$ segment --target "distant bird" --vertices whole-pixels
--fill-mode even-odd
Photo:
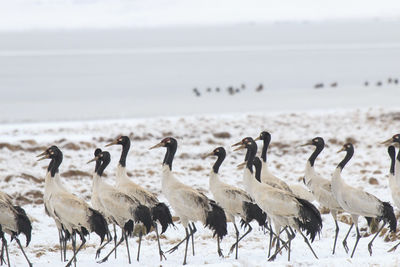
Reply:
[[[194,88],[193,90],[194,94],[198,97],[201,96],[201,95],[197,88]]]
[[[302,231],[305,231],[310,237],[311,242],[315,239],[316,235],[320,233],[322,226],[322,220],[319,212],[314,205],[306,200],[299,198],[288,192],[272,187],[267,184],[261,183],[255,179],[252,166],[254,161],[257,150],[257,146],[254,140],[250,137],[246,137],[240,142],[233,146],[240,146],[234,150],[247,149],[248,153],[246,154],[247,160],[243,178],[244,183],[246,186],[247,190],[260,208],[267,213],[274,223],[276,228],[276,233],[279,237],[279,228],[286,226],[295,228],[303,236],[304,240],[311,250],[314,256],[318,258],[312,248],[307,238],[303,235]],[[293,231],[288,236],[289,252],[288,257],[290,260],[290,244],[295,235]],[[282,248],[278,249],[278,244],[275,253],[269,260],[273,260]]]
[[[32,227],[31,222],[26,213],[24,209],[11,203],[11,197],[5,193],[0,191],[0,237],[2,241],[2,251],[0,261],[0,265],[2,265],[2,261],[4,261],[3,248],[4,246],[6,253],[8,266],[11,266],[8,251],[8,246],[6,238],[4,237],[4,233],[11,235],[11,240],[15,240],[24,256],[30,267],[32,264],[29,260],[24,250],[18,237],[20,233],[24,234],[26,238],[26,246],[28,246],[31,240]]]
[[[219,169],[226,156],[226,150],[222,147],[218,147],[212,152],[206,155],[205,157],[212,156],[217,156],[217,159],[212,168],[209,180],[209,187],[215,200],[224,210],[228,219],[233,223],[236,234],[236,242],[231,247],[230,254],[236,247],[235,259],[238,259],[238,247],[239,241],[243,239],[246,235],[252,231],[252,227],[249,224],[253,219],[257,221],[260,226],[265,227],[267,218],[266,214],[254,203],[252,198],[244,190],[230,185],[221,181],[218,174]],[[248,231],[239,238],[239,231],[234,220],[237,215],[242,219],[244,225],[248,227]]]
[[[241,84],[241,89],[243,90],[247,89],[246,88],[245,84]]]
[[[122,149],[120,159],[117,167],[116,180],[116,187],[122,192],[126,194],[139,200],[141,204],[147,206],[151,211],[154,226],[157,238],[160,260],[161,261],[163,257],[165,258],[164,254],[161,248],[157,225],[157,221],[161,224],[162,228],[161,234],[163,234],[167,229],[169,225],[174,226],[171,213],[168,207],[165,203],[160,202],[156,196],[141,186],[135,183],[127,176],[126,167],[126,161],[127,155],[129,151],[131,142],[128,136],[121,136],[105,146],[117,145],[121,145]],[[137,260],[139,260],[139,256],[141,239],[141,234],[140,232],[139,240],[139,244]]]
[[[311,191],[315,197],[318,202],[324,207],[328,208],[334,220],[336,228],[335,231],[335,238],[332,253],[333,255],[335,252],[336,244],[339,231],[339,227],[337,221],[337,213],[345,211],[341,207],[332,193],[331,182],[330,180],[325,179],[315,172],[314,167],[314,163],[316,159],[321,152],[324,148],[325,144],[324,139],[320,137],[315,137],[309,142],[303,145],[304,146],[310,145],[315,146],[315,149],[307,161],[306,165],[304,179],[303,177],[304,182]]]
[[[320,89],[324,87],[324,84],[322,83],[318,83],[314,85],[315,90],[316,89]]]
[[[227,89],[227,90],[230,95],[234,95],[235,93],[235,92],[232,86],[229,86]]]
[[[238,88],[236,88],[235,92],[238,93],[240,93],[240,89]]]
[[[337,82],[333,82],[333,84],[332,82],[330,86],[333,87],[337,87],[338,85],[338,83]]]
[[[376,83],[376,86],[379,86],[377,87],[382,86],[382,83],[383,82],[379,81]]]
[[[392,83],[393,79],[392,78],[388,78],[387,82],[390,84]]]
[[[256,92],[261,92],[264,88],[263,84],[261,84],[256,88]]]
[[[192,251],[194,256],[194,244],[193,235],[197,230],[194,223],[196,221],[200,221],[207,227],[214,231],[213,236],[217,236],[218,254],[222,257],[223,255],[220,246],[220,241],[227,233],[226,216],[224,210],[214,201],[208,198],[200,192],[182,183],[175,178],[172,172],[172,164],[177,148],[177,140],[171,137],[168,137],[163,139],[160,143],[150,148],[166,147],[167,149],[163,162],[163,166],[162,191],[179,218],[186,231],[186,237],[168,252],[172,252],[178,249],[179,245],[186,241],[185,253],[183,263],[185,266],[186,262],[188,245],[190,237],[192,237]],[[189,222],[192,222],[190,226]]]
[[[111,219],[121,228],[122,234],[120,241],[116,245],[100,262],[101,263],[107,261],[109,256],[113,253],[120,244],[125,240],[127,248],[129,264],[130,262],[131,264],[128,240],[127,238],[133,234],[134,223],[142,222],[145,227],[147,232],[149,232],[152,225],[152,220],[149,208],[141,204],[139,200],[122,192],[116,188],[106,183],[102,178],[103,173],[110,161],[110,153],[106,151],[103,151],[87,163],[101,159],[101,165],[97,170],[93,178],[93,193],[98,195],[99,197],[100,212]]]
[[[350,186],[344,182],[341,176],[342,171],[345,166],[352,157],[354,153],[354,146],[350,143],[346,143],[339,152],[346,151],[346,155],[343,160],[339,163],[332,176],[332,191],[336,199],[340,205],[345,211],[350,213],[353,221],[353,223],[349,229],[349,233],[355,223],[357,236],[356,241],[351,256],[352,258],[361,237],[358,226],[358,220],[359,216],[363,216],[367,217],[376,218],[379,220],[383,220],[383,224],[368,244],[368,250],[371,256],[372,254],[372,243],[376,237],[387,223],[389,223],[390,231],[392,232],[396,230],[397,223],[392,207],[389,202],[383,202],[373,195],[366,192],[360,189]],[[348,250],[345,240],[344,245],[347,252]],[[345,239],[346,240],[348,233]]]
[[[367,86],[365,87],[369,86],[369,82],[367,81],[366,81],[364,82],[364,86]]]
[[[218,92],[220,92],[220,88],[218,87],[216,87],[215,91]]]
[[[398,84],[399,82],[397,78],[396,77],[393,81],[394,84]]]
[[[207,92],[211,92],[211,88],[209,86],[207,89]]]
[[[72,238],[72,243],[74,250],[74,254],[66,266],[70,266],[73,261],[76,262],[76,256],[86,242],[85,236],[89,235],[90,232],[95,232],[100,238],[100,246],[103,242],[105,237],[108,233],[108,228],[107,223],[103,216],[97,211],[93,209],[83,200],[61,188],[55,182],[55,176],[59,174],[59,167],[63,159],[63,154],[56,146],[52,146],[40,155],[39,160],[48,159],[52,159],[49,165],[50,171],[46,173],[45,182],[45,192],[44,197],[47,202],[46,207],[50,215],[63,225],[69,233],[73,234],[77,233],[80,237],[82,242],[78,249],[75,251],[75,237]]]

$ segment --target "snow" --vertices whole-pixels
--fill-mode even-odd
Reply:
[[[383,0],[379,1],[369,0],[327,0],[323,1],[315,0],[304,0],[300,1],[294,0],[250,0],[246,1],[236,0],[154,0],[150,1],[130,0],[111,1],[107,0],[89,0],[85,1],[63,0],[2,0],[0,11],[0,31],[43,29],[47,30],[52,29],[103,29],[133,27],[156,27],[206,25],[216,25],[248,23],[294,22],[353,19],[399,19],[400,5],[397,0]]]
[[[92,181],[90,174],[94,166],[85,164],[91,158],[96,147],[102,147],[119,134],[131,135],[132,145],[127,161],[127,169],[134,180],[157,194],[161,200],[166,201],[161,192],[161,164],[164,154],[164,149],[148,151],[149,147],[157,143],[165,136],[175,136],[179,143],[173,169],[178,179],[189,185],[202,190],[209,196],[208,183],[208,174],[213,163],[212,159],[201,159],[202,155],[221,145],[227,149],[227,157],[220,169],[221,180],[242,187],[242,172],[234,167],[243,160],[244,152],[233,152],[229,146],[246,136],[257,136],[261,130],[267,129],[273,134],[269,157],[271,171],[290,184],[299,184],[304,171],[306,161],[311,153],[311,148],[299,146],[316,136],[323,136],[328,146],[316,161],[315,168],[325,177],[329,177],[344,154],[336,153],[344,142],[351,140],[355,143],[355,155],[343,172],[343,177],[349,184],[360,187],[385,201],[391,201],[388,185],[389,158],[385,146],[378,144],[398,132],[399,108],[387,108],[336,109],[321,111],[303,110],[291,111],[259,112],[154,117],[118,120],[24,123],[1,125],[0,172],[0,189],[12,195],[26,210],[33,221],[33,235],[31,244],[26,250],[35,266],[50,266],[59,265],[58,238],[54,221],[45,215],[40,193],[44,190],[45,161],[36,162],[36,158],[46,147],[55,144],[64,152],[64,161],[60,168],[62,178],[70,190],[89,201]],[[272,266],[292,265],[297,266],[364,266],[368,265],[391,266],[399,265],[400,258],[397,252],[391,253],[386,252],[396,242],[385,242],[382,236],[374,242],[372,258],[368,255],[367,244],[372,236],[361,239],[354,258],[350,259],[343,249],[341,242],[348,228],[347,224],[341,223],[336,255],[331,255],[335,226],[330,215],[326,213],[323,217],[323,227],[321,237],[312,244],[320,260],[315,260],[301,238],[297,235],[292,247],[292,261],[287,263],[286,252],[278,256]],[[195,237],[196,256],[188,255],[189,266],[200,266],[206,264],[212,266],[266,266],[267,237],[255,224],[251,234],[244,239],[239,250],[239,260],[234,260],[233,254],[222,259],[216,254],[216,242],[211,238],[212,233],[197,223],[198,232]],[[181,264],[183,259],[183,247],[173,254],[167,254],[167,261],[160,263],[154,233],[150,233],[143,241],[140,264],[147,266],[176,266]],[[94,258],[99,239],[92,235],[86,247],[78,256],[79,266],[97,266]],[[169,228],[160,242],[165,252],[185,234],[179,222],[176,229]],[[106,181],[113,184],[120,147],[108,147],[113,160],[106,170]],[[111,258],[103,266],[127,265],[126,249],[122,246],[118,251],[118,259]],[[10,246],[12,265],[24,265],[24,259],[13,241]],[[226,255],[234,239],[233,225],[229,223],[228,234],[221,244]],[[80,170],[88,175],[68,175],[68,170]],[[214,133],[229,132],[228,138],[214,137]],[[130,240],[132,252],[137,249],[137,238]],[[349,238],[349,248],[353,246],[355,235],[353,231]],[[369,184],[370,177],[377,178],[378,185]],[[361,228],[366,226],[365,221],[360,219]],[[103,251],[103,256],[110,246]]]

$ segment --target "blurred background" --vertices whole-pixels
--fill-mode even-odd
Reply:
[[[400,1],[396,0],[246,0],[150,0],[0,0],[0,123],[72,120],[106,119],[210,113],[350,108],[378,106],[397,107],[400,94]]]

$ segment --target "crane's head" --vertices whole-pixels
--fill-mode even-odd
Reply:
[[[113,145],[117,145],[118,144],[123,146],[130,145],[130,140],[128,136],[119,136],[119,137],[114,140],[114,141],[110,143],[105,146],[106,147]]]
[[[103,151],[99,148],[96,148],[95,152],[94,150],[94,156],[96,157]]]
[[[348,143],[344,144],[342,148],[338,151],[338,153],[344,151],[348,152],[350,151],[354,151],[354,148],[352,144],[351,143]]]
[[[263,140],[265,142],[269,143],[271,140],[271,135],[270,133],[266,131],[262,131],[258,137],[254,139],[254,141]]]
[[[165,138],[159,143],[149,148],[150,150],[155,148],[164,147],[168,147],[166,148],[170,147],[177,146],[177,140],[172,137],[167,137]]]
[[[46,159],[51,159],[55,158],[61,154],[63,154],[62,153],[57,146],[53,145],[44,151],[44,152],[37,156],[37,157],[41,157],[37,160],[40,161]]]
[[[252,137],[246,137],[244,138],[240,141],[232,145],[232,147],[241,146],[237,148],[233,151],[239,150],[245,148],[245,144],[251,141],[254,141]]]
[[[104,164],[104,162],[108,162],[107,165],[110,161],[111,157],[109,152],[107,151],[101,151],[101,149],[96,149],[95,152],[95,157],[87,162],[88,163],[95,161],[102,161]]]
[[[222,147],[218,147],[215,149],[210,153],[206,154],[203,158],[205,158],[211,156],[224,157],[226,156],[226,152],[224,148]]]
[[[390,138],[387,140],[383,142],[382,143],[382,144],[389,145],[396,143],[400,145],[400,134],[396,134],[391,137],[393,138]]]
[[[324,140],[322,137],[316,137],[314,138],[310,141],[302,145],[302,146],[306,146],[311,145],[318,147],[321,146],[323,147],[325,145]]]

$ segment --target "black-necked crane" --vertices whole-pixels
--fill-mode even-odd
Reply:
[[[261,140],[263,141],[263,144],[261,156],[262,161],[261,178],[261,182],[264,183],[268,184],[273,187],[281,189],[286,191],[292,193],[292,191],[287,183],[282,180],[276,176],[269,170],[267,162],[267,153],[268,149],[271,139],[271,135],[270,133],[266,131],[262,131],[260,134],[254,141]]]
[[[344,211],[339,204],[336,199],[332,192],[331,181],[327,179],[325,179],[315,171],[314,166],[315,161],[318,156],[324,148],[325,144],[324,139],[320,137],[315,137],[310,141],[303,145],[304,146],[310,145],[315,146],[315,149],[307,161],[305,170],[304,181],[306,185],[311,191],[317,201],[324,207],[328,208],[334,220],[336,228],[335,231],[335,236],[332,254],[336,253],[335,252],[336,244],[339,231],[339,227],[337,221],[337,214]]]
[[[222,147],[218,147],[204,157],[211,156],[217,156],[217,159],[212,168],[209,180],[209,188],[212,193],[215,200],[224,210],[228,220],[229,220],[233,223],[236,233],[236,242],[231,247],[230,252],[231,254],[236,247],[235,259],[238,259],[238,247],[239,241],[252,231],[251,225],[249,224],[253,219],[257,221],[260,226],[265,227],[267,222],[267,216],[253,201],[249,194],[243,190],[223,182],[220,180],[218,172],[220,167],[226,156],[226,150]],[[239,232],[234,219],[238,216],[241,218],[244,225],[248,227],[248,231],[239,238]]]
[[[131,142],[128,136],[121,136],[105,146],[118,145],[122,145],[122,150],[118,165],[117,164],[116,181],[116,187],[121,191],[130,196],[132,196],[140,201],[140,203],[148,207],[151,211],[155,230],[157,239],[159,253],[160,257],[160,261],[162,261],[163,257],[165,258],[163,251],[162,251],[158,232],[157,221],[161,224],[162,228],[161,233],[162,234],[166,231],[169,225],[174,225],[172,220],[172,216],[170,211],[168,207],[165,203],[159,201],[156,195],[147,190],[141,186],[135,183],[128,177],[126,169],[126,161],[127,155],[129,151]],[[142,235],[140,231],[139,238],[139,243],[138,250],[137,259],[139,262],[140,247]]]
[[[58,230],[60,247],[61,261],[66,261],[66,251],[67,241],[71,239],[71,233],[64,227],[55,214],[51,214],[48,207],[49,205],[49,199],[53,192],[58,186],[58,190],[66,190],[62,183],[58,173],[55,173],[55,170],[53,168],[56,159],[52,158],[48,166],[47,171],[45,177],[45,189],[43,199],[44,200],[45,212],[46,214],[54,219],[56,226]],[[42,157],[47,154],[49,154],[51,150],[55,150],[59,149],[55,146],[52,146],[46,150],[46,151],[36,157]],[[54,173],[51,174],[52,170]]]
[[[166,147],[167,150],[163,162],[162,173],[162,191],[186,230],[186,237],[168,252],[172,252],[178,249],[179,245],[186,241],[185,253],[183,263],[186,264],[187,252],[189,240],[192,236],[192,251],[194,256],[194,244],[193,237],[196,231],[195,223],[193,222],[200,221],[207,227],[214,231],[213,235],[217,236],[218,254],[223,256],[220,246],[220,241],[227,233],[226,215],[222,208],[202,193],[182,183],[175,178],[172,169],[172,164],[177,148],[177,140],[171,137],[166,137],[159,143],[150,148]]]
[[[18,206],[12,204],[10,196],[0,191],[0,218],[2,247],[1,252],[0,264],[1,266],[4,259],[3,252],[3,246],[5,249],[7,258],[8,266],[11,266],[9,258],[7,241],[4,235],[4,233],[10,234],[11,240],[15,239],[26,260],[29,266],[32,266],[32,264],[29,260],[24,250],[18,237],[20,233],[24,234],[26,238],[26,246],[28,246],[30,242],[31,238],[32,228],[31,222],[26,214],[24,209]]]
[[[128,241],[128,236],[132,235],[134,224],[140,222],[145,226],[147,232],[149,232],[152,225],[152,220],[149,208],[141,204],[139,200],[122,192],[113,186],[106,183],[102,178],[103,172],[110,162],[110,153],[106,151],[103,151],[87,163],[101,159],[101,163],[93,177],[93,194],[97,195],[99,200],[100,212],[104,214],[107,218],[112,218],[115,224],[121,228],[122,234],[120,241],[116,245],[100,262],[104,262],[108,260],[108,258],[125,239],[126,243],[129,263],[131,263]]]
[[[51,216],[57,219],[69,233],[73,234],[77,233],[81,239],[81,244],[77,250],[75,250],[76,245],[76,241],[74,237],[72,237],[72,242],[74,249],[74,254],[66,266],[70,266],[72,262],[76,263],[76,256],[82,248],[86,242],[85,236],[89,235],[90,232],[94,232],[99,236],[102,243],[108,231],[107,223],[104,217],[97,211],[92,208],[83,200],[61,188],[57,184],[54,177],[59,174],[59,167],[63,159],[63,154],[56,146],[52,146],[40,155],[42,156],[39,160],[51,158],[49,166],[50,170],[47,174],[45,180],[45,193],[44,197],[47,202],[45,207]]]
[[[267,184],[261,183],[256,179],[252,168],[257,150],[257,146],[254,140],[250,137],[246,137],[240,142],[234,145],[241,145],[235,150],[243,149],[247,149],[248,153],[246,155],[247,159],[246,166],[243,177],[244,183],[250,194],[260,208],[267,213],[274,223],[277,234],[279,237],[279,229],[282,227],[288,226],[291,231],[291,226],[303,236],[304,240],[311,250],[314,256],[318,258],[312,248],[308,240],[301,231],[304,230],[310,237],[311,243],[315,238],[317,234],[319,234],[322,228],[322,220],[319,212],[314,205],[306,200],[299,198],[288,192],[271,186]],[[294,231],[290,234],[287,230],[289,240],[285,243],[289,243],[289,252],[288,257],[290,260],[290,242],[295,236]],[[278,249],[279,245],[277,241],[276,253],[268,260],[273,260],[282,248]]]
[[[376,218],[378,221],[383,220],[383,224],[368,244],[368,250],[371,256],[372,254],[372,244],[376,237],[387,223],[389,223],[390,231],[392,232],[396,230],[397,223],[392,207],[389,202],[383,202],[373,195],[362,190],[351,186],[345,183],[341,175],[343,169],[348,162],[352,157],[354,153],[354,146],[350,143],[346,143],[339,152],[346,151],[346,154],[343,160],[337,166],[332,176],[332,191],[340,206],[347,212],[351,214],[353,223],[350,227],[344,241],[345,248],[348,248],[345,241],[354,224],[356,227],[356,231],[357,235],[355,244],[351,256],[352,258],[355,251],[360,238],[361,238],[358,227],[358,220],[359,216],[363,216],[367,217]]]

